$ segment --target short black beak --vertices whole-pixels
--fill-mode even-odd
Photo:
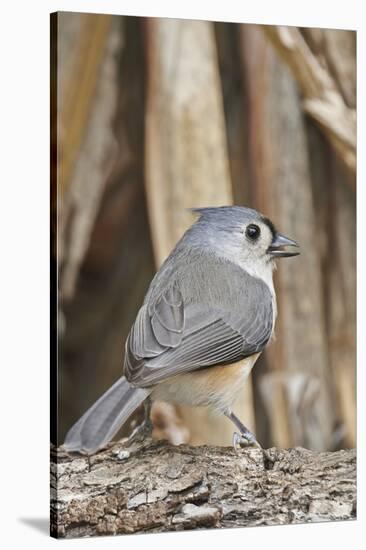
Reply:
[[[293,246],[298,247],[299,245],[293,240],[279,233],[277,233],[274,237],[271,244],[266,252],[274,257],[289,257],[296,256],[301,253],[297,251],[286,251],[283,247],[289,246]]]

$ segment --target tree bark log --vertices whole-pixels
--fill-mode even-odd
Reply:
[[[356,518],[356,450],[317,453],[300,447],[286,450],[274,448],[267,450],[268,458],[258,449],[244,449],[237,453],[232,448],[203,446],[199,447],[173,446],[163,441],[146,441],[128,446],[120,441],[94,456],[69,455],[58,449],[51,449],[51,533],[54,537],[63,538],[148,532],[160,532],[199,528],[217,528],[283,524],[352,519]]]

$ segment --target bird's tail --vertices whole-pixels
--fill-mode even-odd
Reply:
[[[83,415],[71,428],[66,435],[65,441],[62,447],[66,450],[71,451],[76,451],[87,454],[92,454],[109,442],[128,418],[135,410],[146,398],[149,394],[151,390],[133,387],[123,376],[112,385]]]

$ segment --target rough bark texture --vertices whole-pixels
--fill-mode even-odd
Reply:
[[[299,447],[287,450],[273,448],[268,450],[268,460],[259,449],[244,449],[237,453],[231,448],[219,447],[191,447],[184,445],[175,447],[165,442],[147,440],[142,444],[124,445],[118,442],[99,454],[88,458],[80,455],[71,456],[53,448],[51,455],[51,534],[56,537],[76,537],[123,534],[141,532],[158,532],[200,528],[218,528],[297,523],[351,519],[356,518],[356,450],[318,453]]]

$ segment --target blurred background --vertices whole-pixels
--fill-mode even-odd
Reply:
[[[77,418],[122,374],[125,340],[153,275],[193,219],[187,208],[234,204],[255,207],[273,220],[280,231],[301,243],[301,257],[281,262],[275,274],[279,313],[276,326],[276,338],[257,363],[234,409],[263,445],[286,447],[299,445],[317,450],[332,450],[356,445],[356,176],[356,33],[352,31],[275,27],[198,21],[66,13],[51,15],[51,76],[52,264],[58,284],[57,323],[58,400],[53,402],[58,414],[58,445]],[[154,436],[167,438],[173,443],[230,445],[233,427],[227,419],[208,415],[206,411],[156,403],[153,408]],[[139,410],[119,435],[126,435],[143,414]]]

